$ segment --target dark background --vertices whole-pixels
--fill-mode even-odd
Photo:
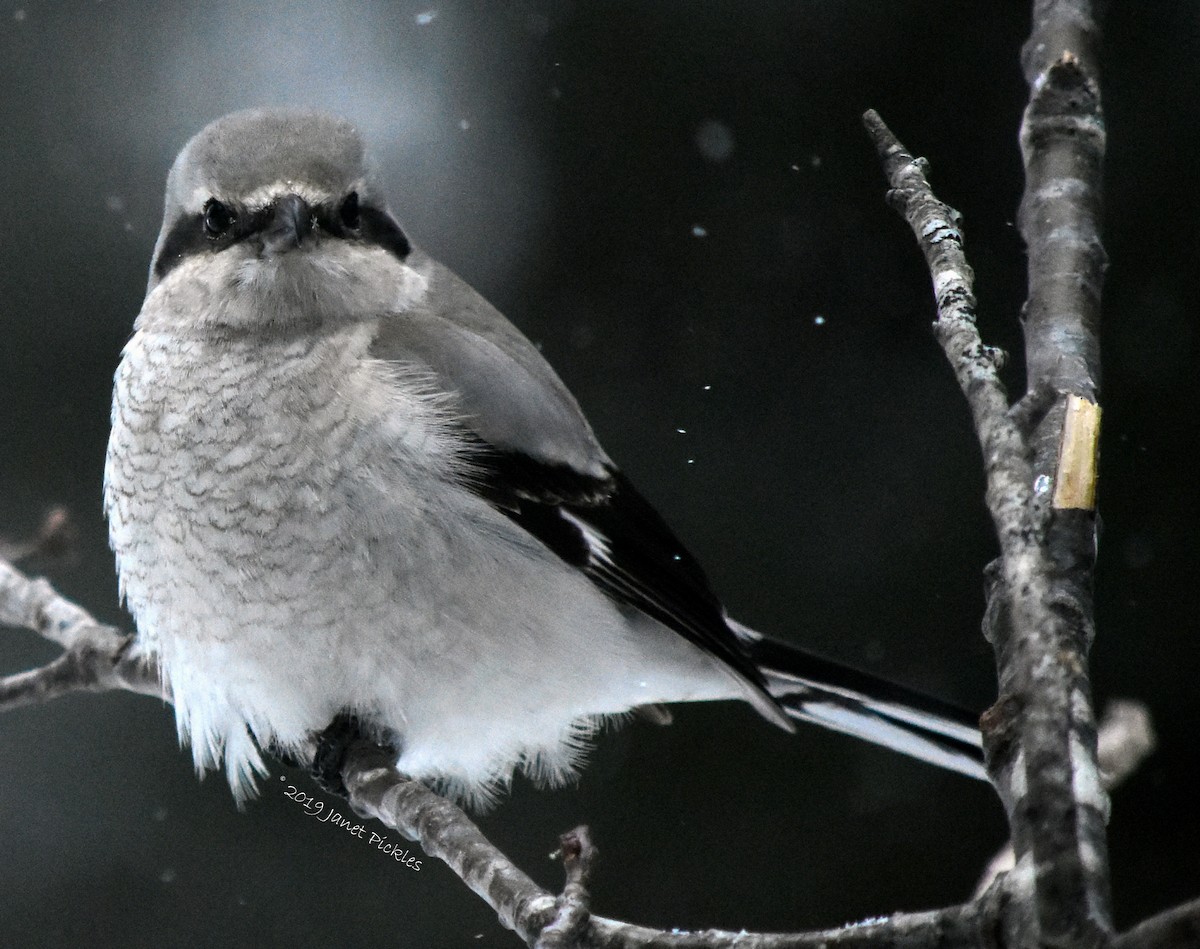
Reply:
[[[1024,255],[1013,221],[1022,183],[1015,135],[1026,94],[1017,59],[1029,20],[1025,3],[847,0],[686,2],[178,3],[56,1],[0,4],[0,533],[28,535],[51,504],[68,505],[82,535],[74,563],[30,563],[103,619],[123,624],[99,502],[111,375],[140,304],[168,165],[188,136],[232,108],[273,103],[319,105],[352,117],[374,145],[399,217],[419,242],[471,280],[535,340],[579,397],[606,446],[700,556],[736,617],[976,709],[995,698],[991,654],[979,634],[982,567],[993,554],[976,448],[964,403],[932,337],[929,280],[909,232],[883,203],[884,184],[858,116],[874,106],[913,150],[930,158],[938,191],[964,213],[986,340],[1019,351]],[[277,770],[257,802],[238,814],[221,776],[199,783],[176,743],[172,711],[149,699],[112,694],[71,698],[0,718],[0,931],[11,946],[513,946],[488,909],[438,863],[414,872],[303,812],[282,791],[302,777]],[[1110,837],[1118,924],[1200,892],[1200,827],[1194,803],[1197,632],[1195,584],[1198,212],[1196,91],[1200,90],[1200,16],[1194,3],[1113,4],[1103,59],[1109,135],[1104,441],[1095,692],[1146,699],[1162,734],[1161,750],[1115,795]],[[813,728],[789,739],[740,705],[679,708],[672,729],[638,724],[603,737],[579,786],[547,793],[523,784],[481,821],[484,831],[542,883],[557,889],[561,872],[546,856],[560,830],[588,821],[604,855],[593,889],[597,912],[659,926],[797,929],[962,901],[1006,830],[989,788]],[[28,633],[3,631],[0,669],[11,672],[51,658],[55,649]],[[1019,352],[1006,376],[1020,390]]]

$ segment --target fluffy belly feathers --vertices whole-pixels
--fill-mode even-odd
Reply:
[[[625,614],[582,577],[460,485],[454,437],[435,406],[364,358],[365,333],[208,353],[200,342],[141,332],[130,343],[118,372],[104,501],[124,595],[138,623],[140,647],[157,655],[173,693],[181,739],[190,742],[198,770],[224,765],[237,795],[252,794],[255,773],[264,772],[259,747],[302,748],[341,711],[353,711],[398,738],[400,769],[468,798],[479,798],[521,766],[538,778],[557,781],[571,774],[588,732],[601,717],[643,702],[727,696],[732,687],[707,656],[650,620]]]

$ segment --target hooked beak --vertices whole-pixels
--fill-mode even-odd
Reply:
[[[295,194],[286,194],[275,199],[267,209],[269,216],[268,222],[262,233],[264,249],[271,254],[279,254],[299,247],[313,230],[314,220],[313,210],[305,199]]]

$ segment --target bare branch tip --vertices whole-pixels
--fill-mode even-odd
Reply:
[[[1101,774],[1107,788],[1112,789],[1132,775],[1155,750],[1158,741],[1151,714],[1143,703],[1128,699],[1114,699],[1106,707],[1098,725],[1098,757]]]
[[[1008,355],[1006,351],[999,347],[984,345],[982,349],[984,355],[992,364],[995,370],[1000,371],[1007,363],[1008,359]]]
[[[876,111],[872,109],[864,113],[862,119],[865,129],[875,145],[880,158],[886,159],[893,154],[905,152],[904,147]]]
[[[551,856],[563,860],[566,878],[562,894],[556,899],[554,916],[542,931],[535,944],[536,949],[560,949],[578,945],[591,919],[589,908],[588,879],[597,853],[586,825],[581,825],[559,836],[559,849]]]
[[[78,541],[78,531],[67,508],[61,505],[57,505],[47,510],[36,536],[36,552],[44,556],[59,558],[73,553]]]
[[[67,508],[62,505],[56,505],[47,510],[35,533],[30,537],[16,540],[0,537],[0,557],[12,563],[16,563],[38,556],[53,560],[69,560],[75,552],[78,544],[78,531]]]
[[[560,854],[567,872],[569,882],[573,877],[577,882],[585,883],[599,852],[590,838],[590,833],[587,825],[581,825],[560,836]]]

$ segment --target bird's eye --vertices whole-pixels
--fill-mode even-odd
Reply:
[[[351,192],[344,200],[339,210],[340,223],[348,230],[357,230],[361,223],[361,215],[359,199],[357,192]]]
[[[211,239],[216,239],[222,237],[230,231],[236,222],[237,218],[235,212],[226,205],[214,198],[210,198],[203,208],[203,223],[205,234]]]

